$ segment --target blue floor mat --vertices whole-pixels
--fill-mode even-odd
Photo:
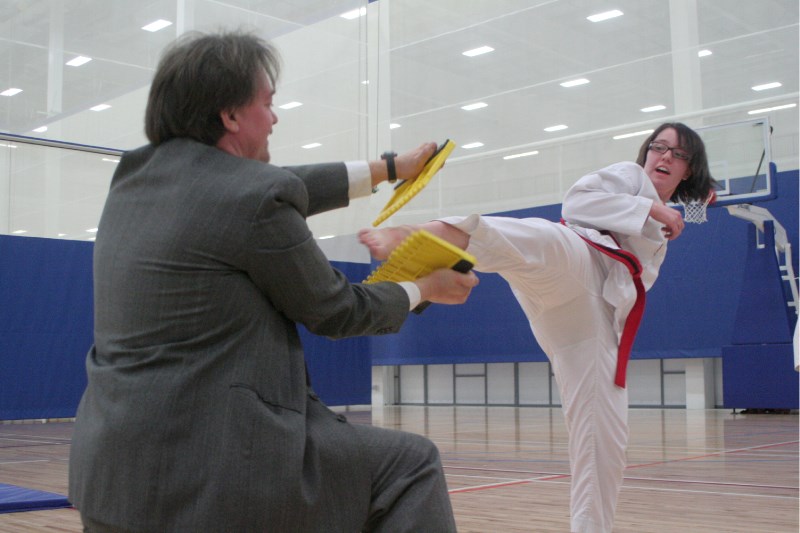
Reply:
[[[62,508],[71,506],[66,496],[58,494],[5,484],[0,483],[0,513],[7,513],[38,510]]]

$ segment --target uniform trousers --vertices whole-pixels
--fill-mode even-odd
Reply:
[[[549,359],[560,391],[567,430],[571,477],[571,531],[579,533],[610,533],[625,466],[628,435],[627,414],[628,404],[627,390],[614,385],[619,337],[615,323],[615,309],[603,299],[603,284],[613,261],[589,246],[572,230],[560,224],[537,218],[521,219],[472,215],[468,217],[451,217],[439,219],[471,235],[467,250],[477,258],[477,271],[497,273],[507,281],[529,320],[534,336]]]

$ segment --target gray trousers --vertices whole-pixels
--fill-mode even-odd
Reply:
[[[342,416],[334,414],[320,402],[308,402],[308,431],[315,433],[313,441],[324,442],[328,439],[337,445],[317,449],[318,464],[303,475],[313,477],[316,488],[315,506],[294,524],[277,524],[266,530],[256,527],[236,531],[274,531],[280,533],[356,533],[360,532],[393,533],[415,532],[446,533],[457,531],[438,450],[429,439],[416,434],[346,422]],[[85,533],[144,533],[117,526],[104,524],[82,514]]]

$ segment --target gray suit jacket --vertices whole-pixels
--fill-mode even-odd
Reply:
[[[328,475],[322,455],[337,446],[335,434],[320,430],[337,417],[314,403],[317,398],[307,385],[304,358],[295,322],[304,324],[312,333],[336,337],[397,332],[409,313],[406,292],[396,284],[354,285],[332,267],[315,242],[305,221],[306,216],[347,205],[347,173],[343,164],[316,165],[286,169],[228,155],[218,149],[185,139],[175,139],[155,148],[147,146],[125,154],[114,176],[96,236],[94,263],[95,343],[87,356],[88,385],[78,410],[70,458],[70,500],[86,517],[138,531],[233,531],[282,530],[281,524],[301,524],[321,496],[317,477]],[[345,476],[337,482],[344,491],[352,481]]]

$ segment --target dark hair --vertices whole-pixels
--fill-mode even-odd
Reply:
[[[656,128],[642,145],[636,163],[643,167],[645,163],[650,144],[665,129],[671,128],[677,131],[679,145],[692,155],[689,162],[691,175],[685,180],[681,181],[669,201],[673,202],[695,200],[704,201],[716,184],[710,173],[704,142],[694,130],[682,123],[675,122],[673,123],[665,123]]]
[[[280,72],[280,59],[276,49],[266,42],[251,34],[240,32],[213,34],[190,32],[182,36],[166,48],[157,68],[150,90],[145,117],[145,132],[152,145],[158,145],[175,137],[187,137],[213,146],[225,132],[220,115],[221,111],[247,105],[256,94],[261,71],[265,71],[273,90]]]

